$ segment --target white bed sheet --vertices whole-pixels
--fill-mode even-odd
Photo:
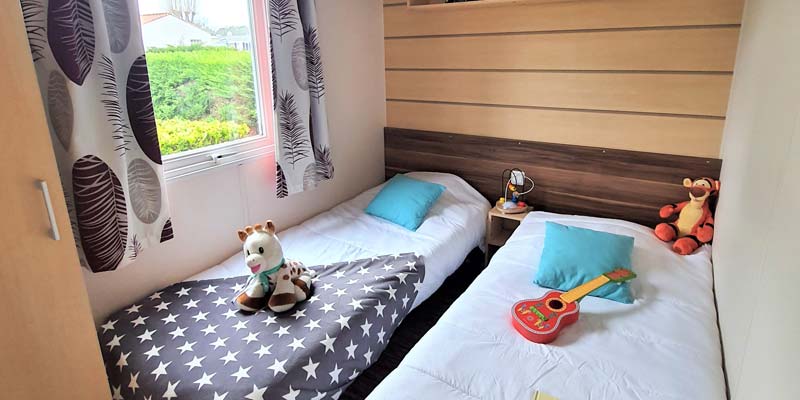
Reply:
[[[645,399],[651,400],[726,399],[720,345],[712,288],[712,269],[708,245],[692,256],[679,256],[654,237],[651,229],[624,221],[536,212],[529,215],[504,246],[496,254],[488,267],[409,353],[398,367],[370,394],[369,399],[502,399],[529,400],[536,389],[565,400],[612,400]],[[550,345],[535,344],[524,339],[511,326],[510,309],[517,300],[539,297],[548,290],[532,284],[542,250],[545,220],[635,237],[633,266],[639,277],[631,283],[637,300],[631,306],[593,297],[582,299],[580,321],[564,330],[559,338]]]
[[[424,172],[410,172],[407,176],[444,185],[447,189],[431,209],[422,225],[414,232],[367,214],[363,211],[383,185],[367,190],[360,195],[279,234],[286,258],[300,261],[309,266],[321,265],[389,254],[413,252],[425,258],[425,277],[415,301],[414,307],[429,297],[463,262],[467,254],[482,243],[485,232],[486,216],[490,206],[488,201],[461,178],[451,174]],[[187,279],[191,280],[220,278],[245,275],[247,271],[242,253],[238,252],[222,263]]]

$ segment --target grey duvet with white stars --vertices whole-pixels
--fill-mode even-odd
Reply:
[[[253,314],[241,313],[230,299],[242,290],[246,277],[183,282],[168,287],[114,314],[98,331],[113,399],[150,400],[162,399],[255,400],[275,399],[298,400],[336,399],[361,372],[375,361],[386,345],[395,328],[409,312],[425,275],[423,259],[411,253],[378,257],[311,268],[316,273],[310,298],[282,315],[263,310]]]

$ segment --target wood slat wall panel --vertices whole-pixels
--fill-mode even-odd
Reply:
[[[514,70],[518,69],[547,70],[690,71],[732,71],[738,42],[739,28],[725,28],[584,32],[442,37],[403,39],[386,39],[385,44],[385,60],[387,68],[422,69],[485,69]]]
[[[701,157],[718,157],[724,122],[720,119],[697,118],[594,112],[589,112],[482,106],[471,105],[387,101],[387,125],[391,127],[509,138],[648,152],[687,155]]]
[[[415,7],[393,6],[384,8],[387,117],[388,126],[611,148],[706,157],[718,157],[734,65],[744,0],[573,0],[564,1],[521,1],[487,7],[459,6]]]
[[[580,186],[582,195],[592,197],[602,197],[608,193],[608,188],[600,188],[591,184],[602,179],[608,187],[622,188],[636,186],[636,193],[620,190],[617,194],[616,201],[627,203],[645,203],[653,207],[657,207],[674,202],[685,193],[679,180],[669,183],[581,171],[563,169],[563,166],[559,168],[549,168],[540,166],[535,159],[527,158],[513,165],[523,170],[530,176],[534,177],[537,185],[551,191],[562,193],[574,193],[576,186]],[[406,160],[413,159],[415,168],[422,171],[436,170],[448,165],[449,172],[461,176],[480,178],[494,182],[491,193],[497,197],[500,189],[499,174],[491,171],[502,171],[510,166],[503,156],[497,159],[480,158],[480,162],[457,155],[436,154],[411,150],[392,149],[386,156],[386,165],[401,165]],[[648,195],[642,199],[642,194]]]
[[[493,146],[486,146],[487,138],[482,136],[460,135],[395,128],[386,128],[385,143],[386,148],[411,149],[433,154],[452,154],[451,141],[456,136],[459,144],[458,156],[470,159],[484,159],[535,160],[538,167],[554,169],[564,168],[564,163],[568,161],[571,170],[582,172],[590,172],[605,175],[664,182],[675,182],[684,178],[687,170],[700,171],[715,171],[721,169],[721,161],[714,158],[681,157],[679,166],[675,164],[676,156],[666,154],[637,152],[638,158],[632,158],[629,151],[539,142],[534,146],[525,146],[523,141],[513,139],[495,138],[490,139]],[[639,160],[644,157],[648,163],[642,164]],[[564,153],[566,148],[570,149],[568,153]],[[447,135],[444,139],[439,135]]]
[[[545,31],[652,27],[740,24],[744,0],[582,0],[524,5],[483,8],[465,8],[443,9],[439,11],[425,11],[404,7],[389,7],[384,10],[384,21],[385,37],[406,36]],[[383,0],[385,4],[399,0]]]
[[[581,109],[700,115],[725,117],[732,75],[680,74],[644,74],[518,72],[457,71],[386,71],[386,97],[392,99],[415,100]]]
[[[500,194],[500,174],[504,168],[521,167],[536,181],[537,187],[528,200],[539,210],[624,219],[652,226],[659,222],[658,208],[665,203],[679,200],[686,195],[679,181],[686,176],[719,176],[721,160],[617,150],[607,150],[587,147],[441,133],[385,128],[386,176],[417,170],[423,170],[456,173],[477,189],[493,203]],[[653,169],[654,166],[665,165],[663,170]]]

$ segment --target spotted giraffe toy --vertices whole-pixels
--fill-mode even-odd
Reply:
[[[243,291],[234,300],[240,309],[247,312],[255,312],[266,306],[274,312],[284,312],[293,308],[296,303],[304,301],[308,297],[311,287],[312,272],[304,267],[301,262],[285,260],[280,242],[275,234],[275,226],[272,221],[267,221],[265,226],[259,224],[237,231],[238,236],[243,243],[243,249],[246,259],[246,263],[252,274]]]

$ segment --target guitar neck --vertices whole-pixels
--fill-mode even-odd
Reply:
[[[604,285],[610,281],[610,279],[604,275],[601,275],[596,278],[577,287],[564,293],[560,296],[563,301],[567,303],[571,303],[579,300],[587,295],[594,290]]]

